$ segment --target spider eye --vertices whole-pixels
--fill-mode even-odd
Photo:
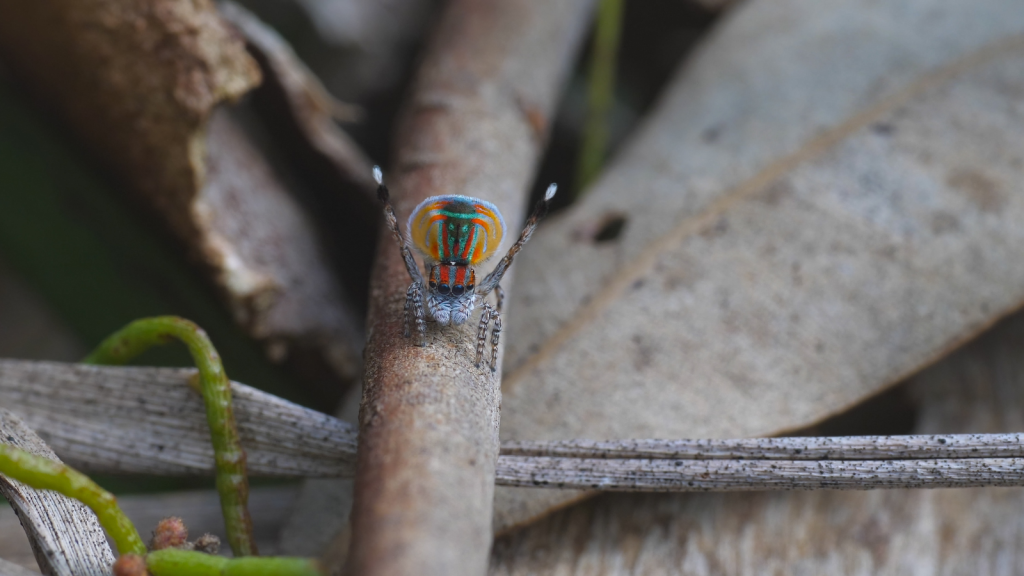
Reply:
[[[435,289],[437,288],[437,284],[435,281],[431,280],[429,282],[429,286],[431,289]]]
[[[465,289],[466,288],[462,285],[457,285],[452,288],[452,291],[451,291],[454,296],[460,296],[464,293]]]
[[[445,295],[449,294],[451,290],[449,285],[447,284],[441,283],[437,288],[437,290],[440,294]]]
[[[475,287],[475,285],[474,284],[470,284],[466,286],[466,290],[469,291],[473,291]]]

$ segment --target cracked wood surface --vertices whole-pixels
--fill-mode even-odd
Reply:
[[[95,514],[80,502],[48,490],[36,490],[0,475],[0,492],[15,511],[30,542],[39,567],[44,574],[52,576],[107,576],[114,561],[114,556]],[[34,454],[55,460],[59,459],[42,439],[38,436],[16,416],[0,407],[0,434],[4,442]]]
[[[425,348],[402,336],[404,298],[410,281],[392,237],[384,230],[371,282],[364,390],[359,418],[360,432],[349,569],[358,574],[476,575],[484,573],[490,544],[495,462],[497,457],[500,396],[499,378],[474,364],[476,316],[461,328],[440,329],[430,322]],[[441,194],[465,194],[489,200],[501,209],[510,231],[497,254],[508,248],[524,219],[526,197],[546,133],[538,133],[532,118],[550,118],[564,79],[588,23],[589,0],[475,2],[458,0],[448,4],[427,51],[397,130],[395,169],[386,173],[400,223],[404,223],[412,208],[426,197]],[[506,317],[514,322],[515,308],[508,308]]]

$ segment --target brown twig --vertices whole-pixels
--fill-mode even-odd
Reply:
[[[410,280],[394,243],[388,238],[381,242],[371,283],[366,373],[361,411],[350,570],[359,574],[484,574],[490,540],[500,394],[498,378],[474,366],[471,330],[428,328],[427,346],[420,348],[402,336],[402,307]],[[436,194],[467,194],[492,201],[501,209],[507,222],[522,222],[526,191],[541,149],[533,118],[549,116],[587,20],[590,0],[476,2],[456,0],[447,6],[419,74],[397,134],[397,169],[389,175],[401,221],[420,200]]]

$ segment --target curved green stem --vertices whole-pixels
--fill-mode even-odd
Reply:
[[[290,557],[243,558],[230,559],[194,551],[187,551],[170,548],[149,553],[146,557],[147,570],[155,576],[322,576],[323,572],[314,560]]]
[[[82,502],[96,514],[101,525],[110,536],[120,554],[146,554],[146,547],[135,527],[120,509],[113,495],[100,487],[85,475],[59,462],[35,455],[10,445],[0,444],[0,472],[6,476],[37,489],[53,490]]]
[[[135,320],[102,342],[83,362],[93,364],[123,364],[150,348],[177,339],[186,344],[199,371],[201,386],[216,462],[216,482],[229,543],[235,556],[257,555],[252,533],[252,522],[247,508],[248,490],[245,453],[241,446],[231,404],[230,385],[219,356],[205,332],[193,322],[172,315]]]

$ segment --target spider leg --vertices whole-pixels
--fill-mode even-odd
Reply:
[[[556,184],[551,184],[548,188],[543,199],[537,203],[517,241],[510,247],[508,252],[502,259],[491,273],[487,275],[477,288],[477,293],[484,296],[496,287],[511,264],[515,256],[530,238],[540,221],[546,213],[551,200],[554,196],[557,189]]]
[[[405,321],[404,326],[404,337],[411,337],[410,325],[415,322],[418,338],[418,346],[426,346],[426,326],[424,318],[424,309],[421,288],[421,284],[414,282],[408,287],[404,310]]]
[[[502,312],[505,295],[504,291],[500,285],[501,284],[496,284],[494,288],[497,303],[496,306],[496,310],[499,314]]]
[[[385,220],[388,227],[399,246],[407,271],[414,282],[420,285],[422,292],[423,278],[420,269],[413,256],[408,242],[401,233],[393,207],[391,203],[389,191],[382,179],[382,172],[378,166],[374,166],[373,171],[374,178],[378,184],[377,192],[378,198],[384,207]]]
[[[476,367],[479,368],[483,360],[483,356],[487,333],[487,328],[494,313],[494,309],[489,303],[485,302],[482,305],[482,311],[478,329],[476,348]]]
[[[492,339],[491,372],[494,373],[496,371],[499,340],[502,329],[502,324],[500,312],[496,309],[493,313],[493,318],[494,326],[492,332]]]

